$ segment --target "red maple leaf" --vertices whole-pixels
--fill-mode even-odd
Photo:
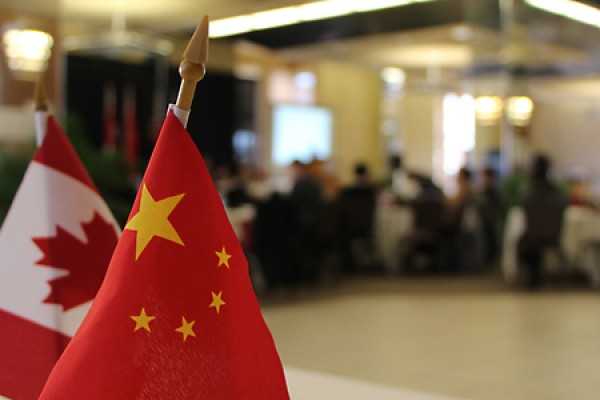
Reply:
[[[68,274],[49,281],[51,292],[43,302],[62,305],[65,311],[69,309],[94,299],[103,279],[117,242],[118,236],[113,225],[102,218],[99,214],[95,213],[91,221],[87,223],[81,223],[87,238],[87,242],[83,242],[61,227],[57,225],[56,237],[32,238],[37,246],[45,255],[35,263],[38,265],[66,270]]]

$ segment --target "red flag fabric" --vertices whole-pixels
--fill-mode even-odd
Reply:
[[[139,157],[140,139],[140,135],[137,117],[136,96],[135,88],[132,86],[125,87],[123,102],[124,136],[124,150],[125,160],[130,172],[137,172],[138,167],[137,165]]]
[[[112,83],[104,85],[103,98],[103,149],[107,151],[113,151],[117,148],[118,136],[119,136],[117,118],[117,99],[115,85]]]
[[[107,272],[106,278],[83,324],[54,369],[40,399],[235,399],[280,400],[289,398],[282,367],[271,335],[263,319],[249,278],[247,261],[230,224],[219,196],[198,150],[179,120],[169,111],[127,223]]]
[[[86,314],[100,286],[118,239],[119,229],[110,211],[102,199],[65,135],[53,117],[47,118],[47,133],[29,166],[0,231],[0,397],[5,396],[16,400],[37,399],[52,368]]]

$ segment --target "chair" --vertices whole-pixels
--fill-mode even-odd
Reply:
[[[457,264],[461,272],[480,272],[486,265],[485,260],[487,243],[485,233],[483,204],[475,198],[471,198],[465,203],[461,212],[460,225],[455,245],[457,246]]]
[[[525,281],[531,289],[539,286],[541,282],[545,256],[549,252],[553,252],[557,257],[561,266],[565,263],[560,241],[565,207],[565,202],[558,195],[529,200],[523,206],[526,222],[525,231],[518,243],[519,275],[525,275]],[[522,270],[524,266],[528,270]]]
[[[352,271],[362,267],[370,268],[374,267],[377,262],[375,254],[374,231],[374,224],[376,200],[376,193],[371,187],[350,187],[342,191],[337,200],[337,221],[339,245],[344,267],[346,269]]]
[[[417,199],[411,205],[413,216],[413,230],[409,235],[402,239],[399,245],[399,268],[400,272],[405,273],[426,269],[435,270],[439,270],[442,264],[443,242],[442,234],[444,226],[444,221],[445,207],[443,201],[436,199]]]
[[[261,271],[267,284],[270,289],[282,286],[289,286],[295,282],[297,266],[295,262],[296,258],[293,252],[293,232],[295,228],[294,211],[290,200],[278,193],[274,193],[269,198],[258,204],[253,225],[253,257],[248,258],[259,262]]]

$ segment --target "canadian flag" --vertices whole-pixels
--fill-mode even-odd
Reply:
[[[17,400],[24,399],[37,399],[51,369],[80,324],[100,286],[120,233],[118,225],[55,119],[51,115],[47,120],[47,133],[28,167],[23,180],[0,230],[0,395]]]

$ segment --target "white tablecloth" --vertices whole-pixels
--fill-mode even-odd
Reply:
[[[256,213],[255,207],[251,205],[245,205],[238,207],[230,207],[226,208],[226,212],[233,229],[240,242],[244,243],[245,236],[244,225],[253,221],[255,217]]]
[[[562,233],[560,244],[566,263],[565,267],[578,269],[585,273],[590,279],[594,285],[600,284],[600,253],[598,253],[599,259],[597,260],[593,257],[587,257],[587,252],[594,250],[588,246],[594,243],[600,243],[600,213],[591,209],[571,206],[566,209],[564,215]],[[502,268],[505,279],[509,281],[516,279],[518,267],[517,254],[517,244],[526,227],[526,219],[523,209],[519,207],[513,207],[509,212],[506,219],[502,258]]]
[[[567,258],[572,265],[586,274],[594,287],[600,287],[600,212],[588,208],[578,207],[569,207],[566,211],[561,242],[562,248]]]
[[[520,238],[525,231],[526,225],[524,210],[520,207],[514,207],[509,210],[506,219],[502,250],[501,264],[504,277],[508,282],[513,282],[517,279],[518,273],[517,244]]]
[[[578,252],[581,250],[581,246],[591,241],[600,241],[600,214],[596,211],[587,208],[579,207],[568,207],[565,213],[562,239],[561,240],[563,250],[570,260],[576,260]]]
[[[398,246],[401,239],[409,233],[412,228],[413,216],[409,207],[383,203],[379,203],[376,209],[375,222],[375,239],[378,253],[382,259],[385,267],[388,272],[392,272],[396,269],[398,260]]]

